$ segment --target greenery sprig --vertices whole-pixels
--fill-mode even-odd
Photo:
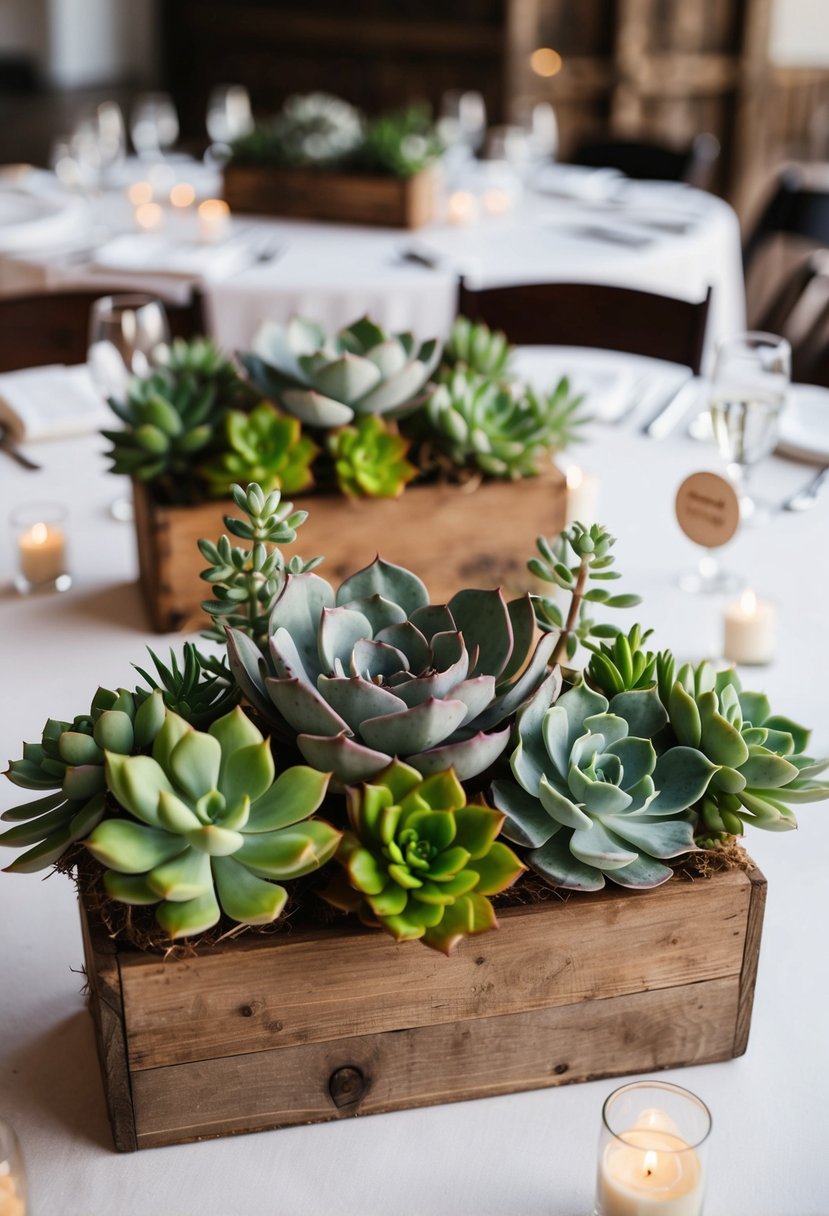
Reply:
[[[227,625],[239,630],[261,646],[266,643],[271,609],[284,584],[286,573],[300,573],[314,569],[324,559],[318,556],[306,561],[296,555],[286,563],[279,546],[294,543],[298,529],[307,518],[307,511],[293,509],[293,503],[282,503],[278,489],[265,496],[259,485],[253,484],[246,489],[235,484],[231,491],[234,503],[246,515],[247,520],[225,515],[224,524],[232,535],[248,542],[249,547],[234,546],[225,534],[216,543],[203,539],[198,542],[200,552],[211,565],[200,576],[212,586],[214,598],[202,602],[201,608],[211,617],[212,627],[202,636],[223,642]]]
[[[543,632],[561,631],[551,660],[554,664],[565,656],[572,661],[580,644],[587,645],[594,639],[615,638],[620,632],[619,627],[611,623],[597,622],[589,615],[588,605],[596,603],[612,609],[630,608],[641,603],[641,597],[633,594],[613,595],[608,589],[590,584],[621,578],[613,568],[614,557],[610,551],[616,540],[599,524],[587,526],[577,521],[554,542],[542,537],[537,538],[538,557],[532,556],[527,563],[529,571],[536,577],[569,595],[570,601],[566,614],[554,597],[543,595],[533,597],[536,621]]]

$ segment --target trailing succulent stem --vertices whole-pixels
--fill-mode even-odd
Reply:
[[[279,546],[294,543],[298,529],[308,516],[306,511],[293,511],[293,503],[281,503],[281,493],[277,489],[266,495],[254,482],[245,489],[237,485],[232,486],[233,502],[248,518],[224,517],[225,526],[232,535],[248,542],[249,548],[233,545],[226,534],[214,543],[203,539],[198,542],[200,551],[210,565],[200,576],[212,586],[214,598],[203,602],[201,607],[212,618],[213,626],[204,636],[220,641],[225,641],[224,628],[230,627],[249,638],[259,647],[266,643],[271,610],[284,585],[286,572],[301,573],[312,569],[322,561],[321,556],[305,562],[296,555],[286,564]]]
[[[641,603],[641,597],[631,594],[613,595],[603,587],[590,585],[622,577],[612,569],[614,558],[610,551],[616,540],[599,524],[588,527],[576,521],[570,528],[563,531],[553,544],[542,536],[536,540],[539,557],[531,557],[527,563],[529,571],[540,580],[553,586],[570,597],[566,616],[557,600],[549,596],[535,596],[533,600],[537,623],[544,632],[558,631],[559,635],[551,661],[555,663],[566,657],[572,661],[580,643],[586,645],[594,639],[613,638],[620,632],[614,624],[595,622],[588,614],[588,604],[599,603],[608,608],[628,608]]]

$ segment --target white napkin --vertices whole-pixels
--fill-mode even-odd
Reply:
[[[29,441],[59,438],[93,432],[114,423],[114,418],[109,408],[95,389],[86,364],[75,366],[53,365],[0,374],[0,425],[6,426],[15,439]]]
[[[116,237],[98,249],[93,259],[96,267],[123,273],[156,274],[179,276],[206,281],[224,278],[250,265],[255,253],[247,241],[236,236],[215,244],[208,244],[174,238],[163,234],[135,233]]]

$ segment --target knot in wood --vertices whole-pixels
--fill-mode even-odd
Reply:
[[[334,1070],[329,1079],[329,1094],[335,1106],[339,1109],[347,1110],[356,1106],[362,1098],[367,1088],[367,1082],[359,1068],[347,1066]]]

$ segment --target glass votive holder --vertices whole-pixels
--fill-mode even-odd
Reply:
[[[0,1118],[0,1216],[26,1216],[27,1208],[26,1183],[25,1172],[19,1144],[13,1129],[6,1121]]]
[[[603,1106],[594,1216],[702,1216],[706,1175],[708,1137],[711,1127],[711,1116],[705,1104],[691,1092],[670,1083],[650,1080],[626,1085],[613,1092]]]
[[[17,571],[14,582],[18,591],[23,594],[60,591],[67,590],[71,585],[67,559],[66,511],[61,504],[54,502],[34,502],[18,506],[9,516],[17,560]]]

